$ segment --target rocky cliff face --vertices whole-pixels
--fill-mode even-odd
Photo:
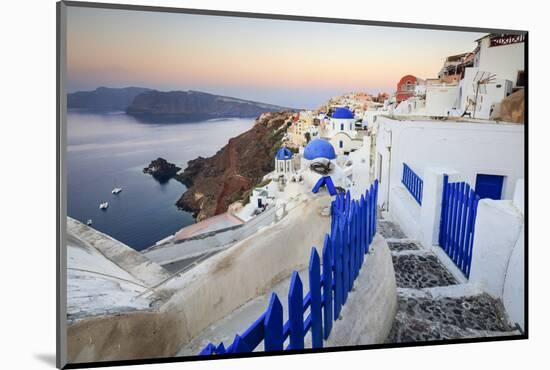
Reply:
[[[287,129],[285,122],[294,112],[283,112],[262,114],[250,130],[232,139],[220,150],[214,156],[207,158],[199,157],[188,162],[187,168],[180,174],[175,177],[189,188],[177,202],[177,206],[196,215],[198,221],[225,212],[230,204],[243,198],[244,193],[261,181],[263,177],[274,169],[274,157],[281,144],[281,140]]]
[[[156,121],[165,121],[194,120],[224,117],[256,117],[264,112],[273,111],[283,111],[287,108],[262,103],[227,97],[194,91],[173,91],[169,92],[153,91],[150,91],[137,95],[130,106],[126,110],[127,114],[134,116],[138,119]]]

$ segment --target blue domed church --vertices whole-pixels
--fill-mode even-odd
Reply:
[[[353,112],[346,107],[339,107],[331,114],[329,123],[326,127],[326,131],[323,136],[331,142],[335,149],[337,155],[348,154],[353,149],[355,149],[360,146],[360,142],[358,143],[354,142],[357,136],[357,132],[355,129],[355,117]]]
[[[335,195],[337,186],[345,187],[349,186],[349,182],[343,171],[336,162],[337,155],[334,147],[329,140],[321,139],[314,139],[305,148],[303,152],[303,158],[301,166],[306,186],[310,187],[315,194],[322,188],[326,186],[327,190],[331,195]]]
[[[334,148],[331,143],[326,140],[320,139],[313,140],[305,147],[303,155],[305,159],[310,160],[314,160],[318,158],[324,158],[330,160],[336,159],[336,154]]]
[[[294,159],[293,161],[294,156],[293,152],[288,148],[286,146],[282,146],[277,152],[275,158],[275,170],[277,175],[281,175],[294,174],[295,170],[294,165]]]

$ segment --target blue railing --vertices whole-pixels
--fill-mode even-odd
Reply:
[[[409,191],[415,200],[420,204],[422,204],[423,184],[423,180],[405,163],[403,163],[403,169],[402,182]]]
[[[334,320],[338,318],[356,279],[375,234],[377,217],[376,210],[378,183],[377,179],[359,200],[352,200],[349,192],[337,195],[331,206],[331,233],[325,236],[322,254],[322,265],[316,248],[312,247],[309,264],[309,291],[303,296],[303,286],[299,273],[293,271],[288,296],[288,321],[283,324],[283,307],[276,293],[272,293],[267,310],[247,329],[241,334],[236,335],[233,342],[226,348],[222,342],[217,346],[210,342],[199,354],[205,355],[252,352],[263,342],[265,351],[273,351],[303,349],[306,333],[311,332],[312,348],[323,348],[323,341],[329,337]]]
[[[480,198],[476,195],[474,190],[465,182],[449,183],[447,174],[444,178],[440,229],[439,236],[439,244],[459,269],[463,272],[466,277],[469,277],[472,257],[472,250],[475,231],[475,223],[478,203]]]

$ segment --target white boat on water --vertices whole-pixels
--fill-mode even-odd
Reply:
[[[99,209],[104,210],[106,210],[108,208],[109,204],[108,202],[104,202],[99,205]]]
[[[111,193],[116,195],[120,193],[123,189],[119,187],[115,187],[112,191],[113,192]]]
[[[88,219],[86,224],[89,226],[91,226],[93,222],[92,221],[91,219]]]

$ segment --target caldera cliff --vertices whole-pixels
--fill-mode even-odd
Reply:
[[[266,113],[257,118],[254,127],[242,134],[229,140],[228,144],[211,157],[207,158],[199,157],[188,162],[187,168],[175,177],[189,188],[176,203],[179,208],[192,212],[196,215],[197,221],[225,212],[230,204],[244,198],[245,193],[262,180],[265,175],[273,170],[275,153],[281,145],[281,141],[287,129],[286,121],[294,113],[290,111],[282,112]]]
[[[242,117],[256,117],[265,112],[278,112],[289,110],[289,108],[231,97],[217,95],[196,91],[173,91],[165,92],[153,90],[145,92],[136,96],[126,110],[126,113],[135,117],[136,119],[147,122],[175,122],[212,119],[213,118]]]

